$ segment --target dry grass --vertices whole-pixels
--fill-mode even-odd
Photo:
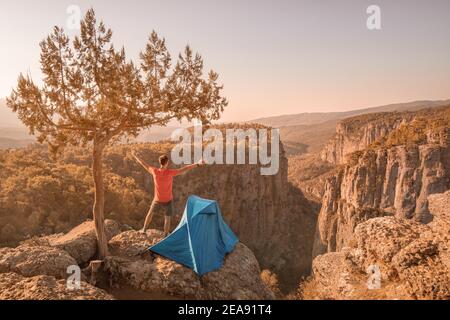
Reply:
[[[382,287],[379,289],[368,289],[366,284],[367,278],[365,275],[360,275],[357,280],[352,282],[352,289],[345,292],[331,289],[325,289],[312,278],[307,279],[301,283],[295,297],[300,300],[409,300],[413,298],[406,292],[402,283],[396,282],[382,282]]]
[[[266,269],[261,272],[261,277],[262,281],[266,284],[275,295],[278,299],[282,298],[282,294],[279,287],[279,283],[278,276],[274,273],[269,270]]]

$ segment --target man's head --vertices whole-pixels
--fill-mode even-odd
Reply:
[[[162,168],[167,168],[169,163],[169,159],[167,155],[163,155],[159,157],[159,162]]]

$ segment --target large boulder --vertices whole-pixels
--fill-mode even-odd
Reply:
[[[77,265],[77,261],[65,251],[57,248],[46,246],[38,246],[22,245],[16,248],[0,248],[0,273],[14,272],[26,277],[30,277],[40,275],[46,275],[58,278],[67,278],[67,268],[72,265]]]
[[[313,262],[313,278],[303,285],[303,296],[307,298],[354,299],[450,299],[450,253],[449,249],[450,241],[449,232],[450,218],[448,207],[450,200],[450,192],[430,197],[430,210],[435,219],[432,223],[425,225],[412,220],[393,217],[374,218],[360,224],[356,227],[354,236],[355,240],[354,246],[350,248],[344,248],[339,252],[329,253],[316,257]],[[381,286],[374,287],[370,285],[372,277],[379,277]]]
[[[164,233],[159,230],[151,229],[146,232],[147,233],[137,232],[133,230],[126,231],[117,235],[110,240],[108,244],[109,246],[111,255],[126,257],[134,257],[142,253],[152,245],[158,242],[163,239]]]
[[[441,244],[450,243],[450,191],[445,192],[447,193],[441,194],[436,194],[429,196],[428,200],[429,202],[429,209],[432,213],[433,217],[433,220],[430,226],[437,236],[442,239]]]
[[[179,298],[202,299],[273,299],[274,295],[261,280],[259,265],[253,253],[244,245],[239,243],[232,253],[226,256],[223,267],[217,271],[211,272],[201,277],[195,274],[192,270],[166,258],[148,253],[143,253],[149,246],[161,240],[163,235],[160,231],[150,230],[145,234],[134,231],[127,231],[116,236],[109,243],[111,250],[112,256],[105,258],[103,271],[108,274],[112,282],[119,286],[125,286],[151,293],[162,293]]]
[[[15,273],[2,273],[0,276],[0,300],[111,300],[113,297],[101,289],[95,287],[82,281],[80,288],[75,290],[68,290],[65,280],[58,280],[51,276],[41,275],[27,278]]]
[[[242,300],[265,299],[274,299],[274,295],[263,282],[261,278],[261,271],[257,259],[250,249],[240,242],[236,247],[233,252],[226,257],[222,268],[218,270],[205,274],[201,279],[204,294],[207,299],[231,299]]]
[[[95,230],[95,226],[93,221],[88,221],[81,224],[66,234],[60,237],[50,239],[50,245],[67,251],[70,255],[76,259],[79,264],[85,263],[91,260],[95,255],[97,251],[97,240]],[[118,223],[112,220],[105,220],[105,227],[108,240],[120,233],[120,227]]]
[[[50,246],[58,248],[67,252],[76,260],[78,264],[82,265],[87,263],[94,258],[97,252],[97,241],[94,222],[92,221],[86,221],[73,229],[66,234],[57,234],[48,236],[23,242],[29,245],[46,246]],[[105,222],[106,233],[108,240],[121,232],[121,227],[116,221],[107,219]]]
[[[338,300],[386,300],[400,299],[405,300],[414,298],[407,289],[406,284],[398,279],[394,281],[381,277],[381,287],[377,287],[376,277],[378,270],[377,265],[370,266],[366,270],[359,264],[358,255],[353,249],[345,248],[342,251],[329,253],[316,257],[313,262],[313,278],[301,285],[301,296],[303,299]]]
[[[371,219],[358,225],[355,230],[355,237],[359,251],[354,255],[358,257],[358,263],[365,269],[371,265],[378,265],[381,269],[382,275],[385,279],[396,275],[392,273],[393,258],[404,248],[420,237],[420,235],[429,231],[429,227],[413,220],[405,219],[401,219],[393,217],[383,217]]]
[[[82,280],[91,279],[91,283],[103,288],[111,288],[115,293],[129,290],[155,296],[197,299],[273,299],[274,295],[261,279],[259,264],[251,250],[241,243],[226,257],[222,268],[200,277],[190,269],[163,257],[150,253],[148,247],[163,239],[163,232],[152,229],[145,233],[130,230],[118,234],[109,241],[110,255],[98,264],[91,263],[82,275]],[[111,298],[95,288],[84,283],[81,292],[65,292],[64,284],[69,266],[87,262],[95,255],[96,249],[95,234],[91,221],[77,227],[65,235],[55,235],[34,239],[23,243],[17,248],[0,248],[0,289],[8,288],[15,282],[20,283],[13,292],[0,295],[3,299],[60,299]],[[119,227],[112,221],[107,223],[110,229],[109,234],[118,233]],[[93,297],[88,295],[94,289]],[[34,289],[26,293],[29,287]]]

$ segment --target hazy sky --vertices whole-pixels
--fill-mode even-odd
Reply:
[[[139,51],[143,49],[149,34],[154,29],[166,39],[173,55],[177,54],[188,43],[203,55],[206,65],[219,72],[230,104],[223,117],[223,121],[244,120],[265,116],[303,112],[340,111],[392,103],[423,99],[450,99],[450,0],[312,0],[308,1],[208,0],[201,1],[187,0],[111,1],[20,0],[10,1],[2,0],[0,4],[0,96],[9,95],[19,73],[30,71],[34,79],[40,79],[38,43],[51,31],[53,25],[65,26],[68,15],[66,11],[69,5],[79,5],[83,11],[92,6],[107,25],[113,29],[115,46],[124,45],[130,58],[136,60]],[[366,28],[367,7],[372,4],[380,5],[382,30],[370,31]]]

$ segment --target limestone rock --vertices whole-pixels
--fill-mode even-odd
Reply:
[[[115,255],[106,258],[104,264],[104,270],[116,285],[125,286],[148,292],[159,292],[179,298],[202,299],[270,299],[274,298],[273,294],[261,280],[258,262],[252,252],[242,244],[238,244],[233,252],[226,256],[223,268],[200,277],[190,269],[166,258],[148,253],[138,255],[150,245],[162,239],[162,234],[154,230],[150,230],[145,234],[133,231],[128,231],[118,235],[110,240],[110,246]]]
[[[340,150],[338,158],[330,161],[341,165],[335,175],[327,180],[315,235],[313,257],[328,252],[337,251],[351,243],[356,225],[371,218],[392,215],[401,218],[413,219],[428,224],[433,218],[430,213],[431,205],[428,200],[430,195],[444,192],[450,188],[450,129],[447,122],[450,107],[433,110],[403,113],[387,113],[351,118],[343,121],[338,128],[337,138],[330,143]],[[343,154],[347,152],[348,157],[344,160]]]
[[[258,262],[250,249],[241,243],[239,243],[233,252],[226,257],[222,268],[218,270],[208,273],[202,277],[201,282],[207,299],[229,299],[243,300],[274,299],[273,294],[262,281],[260,276],[261,272]]]
[[[65,251],[55,248],[47,246],[34,246],[22,245],[16,248],[0,248],[0,273],[13,272],[17,273],[23,276],[30,277],[40,275],[46,275],[58,278],[67,278],[67,267],[77,264],[76,260]]]
[[[357,226],[355,232],[355,236],[357,243],[357,247],[361,249],[362,262],[366,267],[376,262],[386,264],[391,263],[394,256],[398,254],[400,250],[406,247],[412,242],[417,239],[430,228],[417,222],[404,219],[398,219],[394,217],[384,217],[371,219]]]
[[[141,253],[157,242],[162,240],[164,234],[161,230],[149,229],[145,234],[143,233],[132,230],[121,233],[112,238],[109,242],[109,246],[112,255],[127,257],[133,257]]]
[[[72,229],[66,234],[57,234],[29,240],[23,242],[28,245],[51,246],[66,251],[81,265],[87,263],[95,257],[97,250],[97,242],[95,230],[95,226],[93,221],[86,221]],[[116,221],[107,219],[105,221],[105,226],[107,238],[109,239],[121,232],[121,227]]]
[[[279,158],[279,170],[277,174],[268,176],[261,176],[260,165],[209,165],[176,178],[174,185],[174,210],[176,214],[173,220],[174,227],[182,215],[188,197],[193,194],[209,199],[217,200],[225,220],[241,241],[247,245],[255,255],[262,267],[269,269],[280,275],[280,283],[296,283],[300,277],[310,274],[311,260],[311,249],[314,238],[314,229],[317,217],[317,209],[313,207],[298,188],[294,188],[288,180],[288,161],[281,144]],[[153,181],[150,175],[144,173],[139,165],[133,161],[127,161],[125,156],[115,156],[113,165],[114,171],[125,177],[133,177],[141,188],[149,191],[149,198],[153,196]],[[160,153],[170,154],[171,144],[160,144],[139,147],[146,163],[157,163]],[[163,216],[155,215],[151,227],[163,230]],[[126,153],[125,146],[120,152]]]
[[[61,237],[50,240],[50,245],[60,248],[66,251],[80,263],[86,263],[94,257],[97,251],[97,242],[94,223],[93,221],[87,221],[73,229],[68,233]],[[120,232],[120,228],[117,222],[110,220],[105,220],[105,227],[108,240]]]
[[[0,300],[111,300],[114,298],[103,290],[95,287],[82,281],[80,289],[72,290],[67,290],[66,280],[58,280],[51,276],[40,275],[28,278],[22,276],[16,273],[2,273],[0,276]]]
[[[431,212],[436,218],[431,224],[425,225],[410,219],[391,217],[373,218],[359,224],[355,229],[355,242],[353,248],[344,248],[338,252],[333,252],[317,256],[313,262],[313,278],[305,286],[305,290],[310,289],[306,296],[333,299],[450,299],[450,240],[447,227],[450,223],[448,204],[450,200],[450,192],[430,196],[430,206]],[[370,270],[379,270],[380,288],[370,288],[367,284],[371,275]]]
[[[439,233],[443,236],[448,238],[450,235],[450,190],[444,194],[434,194],[428,197],[429,203],[429,208],[432,213],[434,218],[432,223],[429,224],[435,231]]]
[[[393,130],[397,128],[403,123],[411,121],[415,113],[408,112],[398,113],[394,112],[392,113],[376,113],[353,117],[342,120],[336,125],[336,133],[333,139],[331,139],[321,152],[321,159],[334,164],[342,164],[348,161],[348,155],[356,151],[363,150],[380,138],[386,136]]]

